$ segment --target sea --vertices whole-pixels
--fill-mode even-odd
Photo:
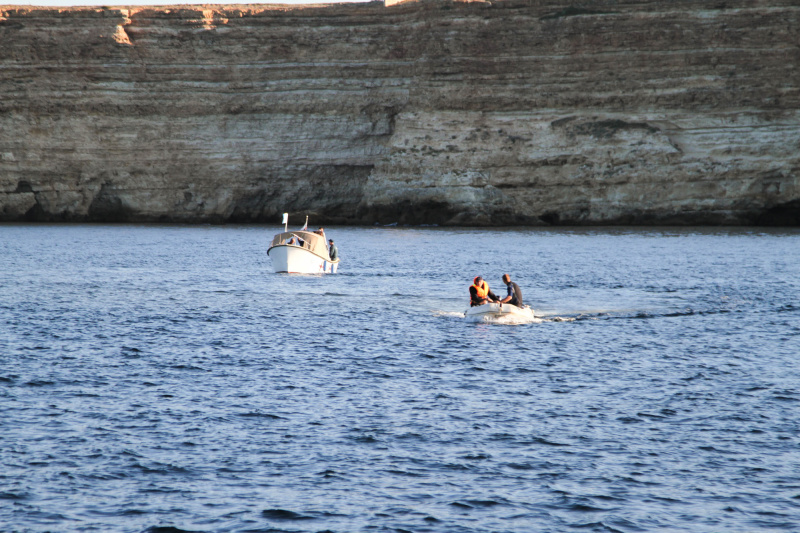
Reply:
[[[342,257],[337,275],[274,274],[266,249],[279,226],[221,226],[8,224],[0,226],[0,532],[444,532],[800,532],[800,228],[547,228],[329,227]],[[504,296],[503,273],[518,283],[536,318],[522,323],[467,321],[464,317],[472,277],[483,275],[494,292]]]

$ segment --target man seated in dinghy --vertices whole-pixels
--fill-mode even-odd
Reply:
[[[500,303],[508,303],[522,308],[523,304],[522,295],[520,287],[514,282],[513,282],[508,274],[504,274],[502,277],[502,281],[506,284],[508,294],[506,298],[500,300]]]
[[[473,284],[469,287],[470,297],[470,304],[472,307],[496,302],[500,299],[491,291],[488,285],[481,276],[474,277]]]

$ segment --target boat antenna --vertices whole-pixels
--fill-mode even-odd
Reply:
[[[283,213],[283,219],[282,221],[284,225],[284,232],[287,232],[288,230],[288,213]]]

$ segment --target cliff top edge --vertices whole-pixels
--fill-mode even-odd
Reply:
[[[513,3],[515,0],[346,0],[342,2],[327,2],[323,1],[305,4],[293,4],[276,2],[272,3],[207,3],[185,4],[143,5],[129,4],[85,5],[62,6],[54,5],[8,5],[0,4],[0,12],[15,12],[19,13],[38,12],[88,12],[121,11],[133,12],[148,11],[195,11],[199,10],[232,11],[243,11],[299,10],[326,8],[342,8],[367,5],[371,7],[379,6],[388,7],[404,4],[415,4],[419,5],[428,4],[444,5],[451,4],[489,4],[493,2]]]
[[[798,9],[797,0],[773,0],[765,5],[747,0],[729,0],[722,4],[710,5],[704,0],[674,0],[667,2],[660,0],[594,0],[588,7],[579,5],[569,0],[346,0],[342,2],[324,2],[301,4],[263,3],[258,4],[238,3],[214,3],[143,5],[122,4],[61,6],[11,5],[0,4],[0,22],[9,16],[18,16],[50,14],[92,14],[117,13],[129,16],[140,13],[161,13],[172,16],[182,13],[202,13],[237,14],[241,16],[248,14],[300,12],[304,11],[351,12],[367,9],[385,9],[414,10],[447,9],[458,5],[466,8],[470,6],[512,8],[531,8],[551,11],[551,18],[565,18],[577,15],[599,15],[625,12],[689,10],[694,11],[725,11],[743,9]]]

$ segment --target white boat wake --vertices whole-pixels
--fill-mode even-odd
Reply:
[[[508,314],[508,315],[497,316],[489,315],[478,315],[466,316],[465,318],[468,322],[479,323],[483,323],[503,325],[514,325],[536,323],[541,323],[545,321],[543,319],[532,316],[520,316]]]
[[[466,317],[465,312],[459,311],[439,310],[431,310],[433,317],[457,320],[463,320],[473,323],[482,323],[503,325],[536,324],[552,322],[573,322],[579,318],[572,316],[542,315],[538,316],[521,316],[509,314],[496,316],[485,314],[481,316],[472,315]]]
[[[463,315],[468,319],[479,319],[483,321],[483,319],[514,318],[515,322],[521,320],[525,322],[533,321],[534,317],[534,311],[528,306],[519,307],[508,303],[485,303],[485,304],[468,308]]]
[[[451,311],[437,310],[432,311],[433,316],[437,317],[448,318],[458,318],[460,319],[464,317],[464,312]]]

